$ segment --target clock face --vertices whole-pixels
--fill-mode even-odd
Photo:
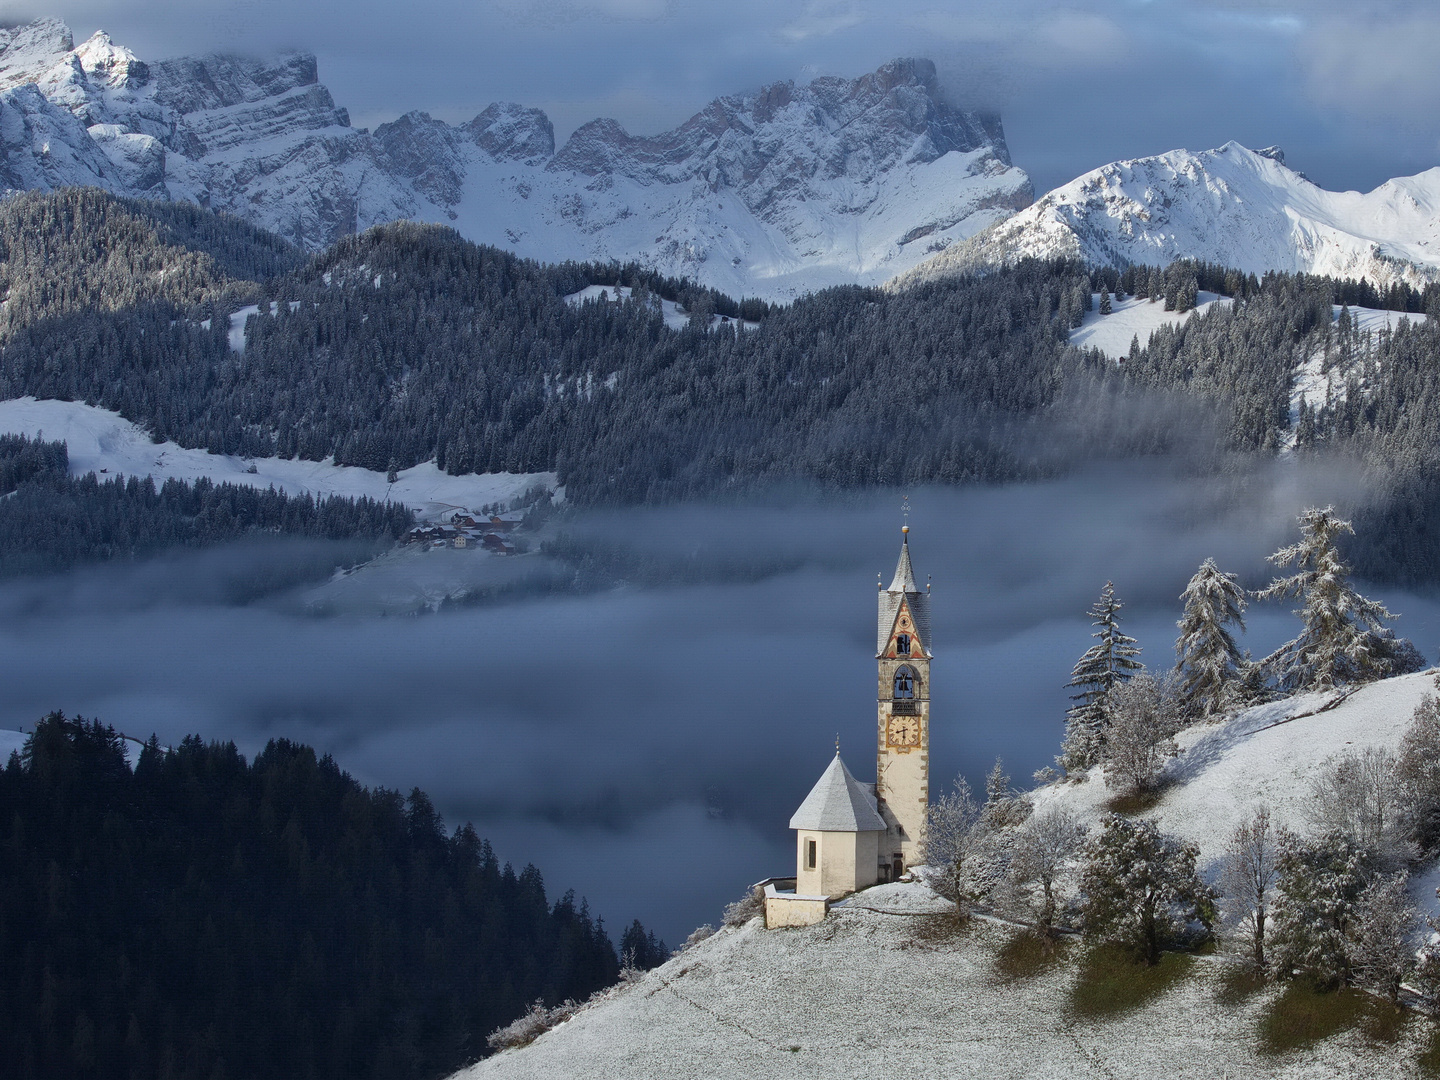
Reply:
[[[888,746],[903,748],[917,747],[920,742],[920,720],[918,716],[910,715],[897,715],[889,718],[886,731],[886,742]]]

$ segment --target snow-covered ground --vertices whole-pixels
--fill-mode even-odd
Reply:
[[[936,936],[926,917],[946,905],[921,884],[874,886],[834,906],[824,923],[801,929],[765,931],[757,918],[743,928],[723,930],[627,986],[621,986],[525,1048],[503,1052],[457,1075],[457,1080],[601,1075],[610,1078],[746,1078],[763,1075],[823,1078],[904,1074],[1006,1078],[1220,1078],[1412,1077],[1429,1021],[1413,1021],[1396,1044],[1379,1044],[1352,1030],[1279,1057],[1260,1052],[1256,1033],[1264,1010],[1280,991],[1273,985],[1240,1002],[1221,999],[1219,981],[1227,961],[1223,956],[1197,956],[1189,974],[1161,996],[1130,1011],[1091,1021],[1075,1016],[1070,997],[1077,974],[1075,954],[1042,975],[1009,980],[996,971],[996,957],[1012,930],[983,920],[959,936]],[[1227,723],[1189,728],[1176,739],[1183,749],[1167,769],[1172,784],[1152,811],[1162,828],[1199,844],[1202,866],[1209,871],[1234,826],[1263,801],[1271,807],[1274,823],[1304,829],[1306,797],[1318,768],[1334,755],[1371,746],[1396,747],[1419,701],[1436,690],[1434,670],[1371,684],[1348,694],[1310,694],[1248,710]],[[1083,819],[1097,822],[1110,795],[1098,770],[1082,783],[1057,783],[1031,793],[1038,807],[1063,804]],[[1433,875],[1421,875],[1416,891],[1433,893]]]
[[[272,486],[291,494],[359,496],[402,503],[425,517],[443,516],[457,509],[477,509],[490,503],[507,502],[537,484],[557,492],[555,473],[447,475],[430,461],[400,472],[395,483],[388,483],[387,473],[350,466],[337,466],[331,458],[320,462],[274,458],[246,458],[213,454],[204,450],[183,448],[172,442],[154,443],[145,432],[116,413],[81,403],[25,398],[0,401],[0,433],[19,434],[67,442],[72,473],[85,474],[152,476],[159,482],[172,477],[190,482],[203,476],[215,481],[265,488]]]
[[[19,752],[23,747],[25,741],[28,737],[28,733],[14,730],[0,729],[0,767],[3,767],[4,763],[8,761],[12,752]]]
[[[1162,829],[1198,844],[1202,871],[1212,876],[1233,829],[1262,803],[1270,807],[1273,824],[1305,832],[1311,782],[1327,759],[1373,746],[1396,750],[1416,708],[1426,694],[1438,694],[1435,670],[1370,683],[1350,693],[1311,693],[1253,708],[1222,724],[1193,726],[1176,737],[1182,752],[1168,763],[1164,776],[1171,784],[1147,816],[1155,818]],[[1114,792],[1106,788],[1098,766],[1083,783],[1056,783],[1037,790],[1031,797],[1037,810],[1060,804],[1087,821],[1097,821]],[[1436,900],[1433,889],[1416,899],[1435,910]]]
[[[1078,347],[1098,349],[1113,360],[1128,356],[1132,340],[1137,336],[1142,347],[1148,343],[1151,334],[1162,325],[1176,325],[1217,303],[1228,305],[1233,301],[1214,293],[1202,291],[1198,293],[1196,308],[1189,312],[1166,311],[1163,301],[1152,303],[1146,298],[1131,297],[1117,302],[1112,298],[1112,312],[1106,316],[1099,313],[1100,293],[1092,294],[1092,310],[1084,315],[1082,325],[1071,332],[1070,343]]]
[[[1315,410],[1327,403],[1344,398],[1347,381],[1355,365],[1363,363],[1373,344],[1373,338],[1381,332],[1393,331],[1402,320],[1425,321],[1427,315],[1356,307],[1350,307],[1350,313],[1354,324],[1362,335],[1358,352],[1352,359],[1350,368],[1345,370],[1334,364],[1326,372],[1324,347],[1315,351],[1296,372],[1290,395],[1290,426],[1282,449],[1294,449],[1302,404],[1307,404]],[[1338,321],[1343,307],[1335,304],[1332,308],[1332,323]]]
[[[603,300],[613,302],[631,298],[632,287],[592,285],[564,297],[565,301],[576,307],[586,302]],[[683,329],[688,325],[689,317],[675,302],[659,299],[665,324],[672,329]],[[736,326],[749,331],[758,327],[758,323],[712,314],[708,328],[713,330],[721,326]]]
[[[1077,974],[1073,958],[1031,978],[1007,980],[995,971],[996,955],[1012,931],[982,922],[956,937],[919,935],[925,915],[879,913],[851,904],[834,908],[823,923],[802,929],[765,931],[759,921],[719,932],[518,1050],[502,1052],[457,1075],[457,1079],[603,1077],[607,1080],[809,1078],[915,1076],[1042,1080],[1077,1077],[1116,1080],[1256,1078],[1296,1080],[1326,1077],[1411,1078],[1423,1023],[1414,1023],[1399,1044],[1377,1048],[1355,1033],[1338,1035],[1310,1049],[1275,1058],[1258,1053],[1256,1031],[1261,1011],[1278,991],[1271,987],[1238,1004],[1222,1004],[1217,997],[1222,957],[1198,956],[1189,975],[1150,1003],[1103,1019],[1081,1020],[1070,1009],[1070,991]],[[918,886],[884,886],[893,901],[905,890],[926,893]]]

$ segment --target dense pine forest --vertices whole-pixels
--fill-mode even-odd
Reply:
[[[0,524],[0,577],[64,570],[83,562],[140,557],[173,548],[196,548],[258,534],[275,534],[364,541],[388,547],[412,521],[405,507],[365,498],[290,496],[280,492],[200,479],[190,483],[171,478],[157,486],[151,478],[100,478],[93,474],[70,476],[65,444],[0,434]]]
[[[118,411],[160,438],[231,454],[326,459],[386,471],[433,459],[448,472],[557,470],[574,504],[635,503],[735,494],[794,480],[833,489],[928,482],[1014,481],[1051,476],[1096,459],[1183,451],[1216,468],[1226,453],[1352,454],[1366,464],[1377,502],[1355,511],[1370,546],[1349,552],[1365,575],[1409,582],[1434,579],[1440,553],[1440,429],[1433,357],[1440,354],[1440,320],[1421,320],[1374,338],[1330,318],[1332,303],[1440,313],[1440,293],[1290,275],[1253,276],[1202,264],[1116,270],[1037,262],[904,290],[834,288],[782,308],[729,298],[628,265],[540,265],[464,241],[450,229],[401,223],[369,230],[309,259],[253,227],[197,209],[114,199],[94,190],[22,195],[0,205],[0,277],[10,293],[0,318],[0,395],[78,399]],[[1133,348],[1123,368],[1067,342],[1097,292],[1143,295],[1183,312],[1205,288],[1235,299]],[[1292,418],[1290,398],[1297,366],[1320,350],[1345,373],[1349,392]],[[633,288],[626,302],[566,303],[566,297],[593,283]],[[657,299],[679,299],[694,315],[682,330],[666,326]],[[758,320],[758,329],[707,328],[712,311]],[[243,319],[244,349],[232,348],[232,315],[257,304],[259,313]]]
[[[7,1078],[437,1077],[483,1055],[487,1033],[519,1016],[532,1003],[582,999],[617,979],[618,957],[602,923],[569,893],[552,903],[536,867],[513,872],[468,825],[450,834],[425,793],[366,789],[310,747],[274,740],[250,763],[231,745],[188,739],[171,750],[151,739],[130,768],[120,735],[99,723],[54,714],[39,721],[25,747],[0,774],[0,1060]],[[663,960],[664,946],[636,922],[624,938],[642,966]]]

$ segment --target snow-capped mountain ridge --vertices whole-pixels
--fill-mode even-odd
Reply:
[[[1200,153],[1183,150],[1105,165],[1047,194],[1024,211],[918,267],[905,280],[925,280],[979,266],[1008,263],[1024,257],[1076,257],[1094,265],[1165,264],[1180,258],[1194,258],[1261,274],[1272,269],[1368,280],[1383,287],[1395,282],[1417,284],[1440,278],[1440,168],[1386,182],[1368,193],[1327,191],[1288,167],[1278,146],[1252,151],[1234,142]]]
[[[803,86],[788,82],[717,99],[671,132],[635,137],[607,118],[581,125],[559,149],[545,113],[511,103],[494,103],[466,124],[450,125],[415,111],[371,132],[356,128],[320,82],[315,57],[301,53],[268,62],[223,56],[145,62],[99,33],[77,47],[63,22],[43,20],[0,34],[0,186],[11,190],[92,184],[120,194],[190,200],[233,213],[313,249],[373,224],[404,218],[452,224],[469,238],[540,259],[633,259],[735,292],[784,297],[833,283],[881,281],[1030,203],[1029,179],[1011,164],[999,120],[947,104],[929,60],[899,59],[856,79],[824,77]]]

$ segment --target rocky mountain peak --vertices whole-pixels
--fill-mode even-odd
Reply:
[[[554,126],[543,111],[508,102],[497,102],[489,106],[463,127],[475,145],[498,161],[511,160],[539,164],[549,159],[555,152]]]

